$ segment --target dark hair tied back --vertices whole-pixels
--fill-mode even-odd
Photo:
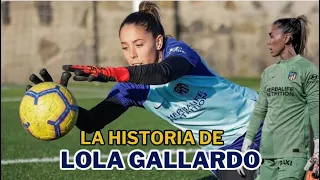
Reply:
[[[306,46],[309,34],[309,23],[308,18],[304,15],[302,15],[295,18],[284,18],[276,20],[273,24],[275,25],[282,30],[283,33],[290,33],[292,37],[292,44],[296,53],[303,55],[307,53],[307,48]]]
[[[159,7],[154,3],[149,1],[142,1],[139,5],[139,11],[137,12],[132,13],[126,17],[124,21],[122,23],[119,30],[119,36],[121,30],[124,25],[128,24],[132,24],[144,27],[147,32],[151,32],[153,36],[153,37],[157,37],[158,35],[162,35],[165,39],[165,32],[160,20],[160,15],[159,11],[160,11]]]

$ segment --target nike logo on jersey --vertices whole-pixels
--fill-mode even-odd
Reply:
[[[158,106],[156,106],[158,107],[154,106],[155,109],[159,109],[161,106],[162,108],[162,106],[166,100],[167,99],[163,99],[162,103]]]

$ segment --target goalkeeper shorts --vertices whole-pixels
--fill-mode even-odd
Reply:
[[[260,168],[258,177],[254,180],[284,180],[290,180],[288,179],[297,180],[303,180],[305,176],[306,172],[305,173],[304,167],[308,159],[307,158],[297,157],[291,157],[289,158],[268,159],[263,159],[263,161]]]

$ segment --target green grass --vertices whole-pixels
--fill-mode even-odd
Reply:
[[[2,160],[53,157],[58,157],[60,149],[68,149],[72,156],[77,150],[85,148],[88,149],[99,149],[103,154],[107,154],[113,149],[118,149],[123,153],[127,153],[134,149],[141,149],[147,151],[151,149],[177,149],[196,148],[193,146],[154,146],[149,143],[145,146],[141,145],[133,146],[110,146],[108,145],[80,146],[80,134],[78,129],[74,128],[69,134],[62,138],[54,141],[41,141],[36,139],[31,136],[23,129],[19,119],[19,115],[18,111],[19,105],[19,101],[15,102],[1,102],[1,150]],[[94,171],[90,170],[84,171],[79,170],[73,171],[60,171],[58,162],[47,163],[12,164],[8,165],[2,165],[1,178],[7,180],[11,179],[36,180],[62,180],[66,179],[89,180],[93,179],[97,180],[104,179],[112,180],[133,179],[182,179],[187,180],[206,179],[210,179],[211,172],[202,170],[196,171],[158,171],[154,170],[148,171],[136,171],[128,169],[123,171],[114,170],[108,171]],[[105,137],[108,130],[138,130],[143,129],[158,130],[175,129],[175,128],[151,113],[141,108],[131,108],[117,120],[105,127],[102,132]],[[103,99],[107,95],[109,90],[112,88],[112,84],[87,85],[83,86],[73,83],[70,87],[76,98],[94,94],[100,97],[89,99],[78,99],[79,105],[88,108],[92,107]],[[24,91],[24,85],[15,87],[5,88],[1,90],[1,98],[6,99],[23,97]],[[239,78],[230,80],[257,90],[259,86],[259,79],[244,79]],[[188,161],[191,161],[192,154],[188,154]]]

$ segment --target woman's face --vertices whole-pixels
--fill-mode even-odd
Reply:
[[[160,35],[156,38],[154,38],[151,32],[147,32],[143,26],[138,26],[134,24],[125,24],[121,29],[120,34],[120,38],[121,44],[123,51],[123,53],[127,61],[130,66],[148,64],[154,63],[158,62],[159,58],[160,51],[162,46],[162,36]]]
[[[272,56],[274,57],[278,56],[282,53],[285,48],[285,37],[281,29],[277,28],[277,26],[273,25],[270,26],[269,35],[269,39],[267,43],[269,49]]]

